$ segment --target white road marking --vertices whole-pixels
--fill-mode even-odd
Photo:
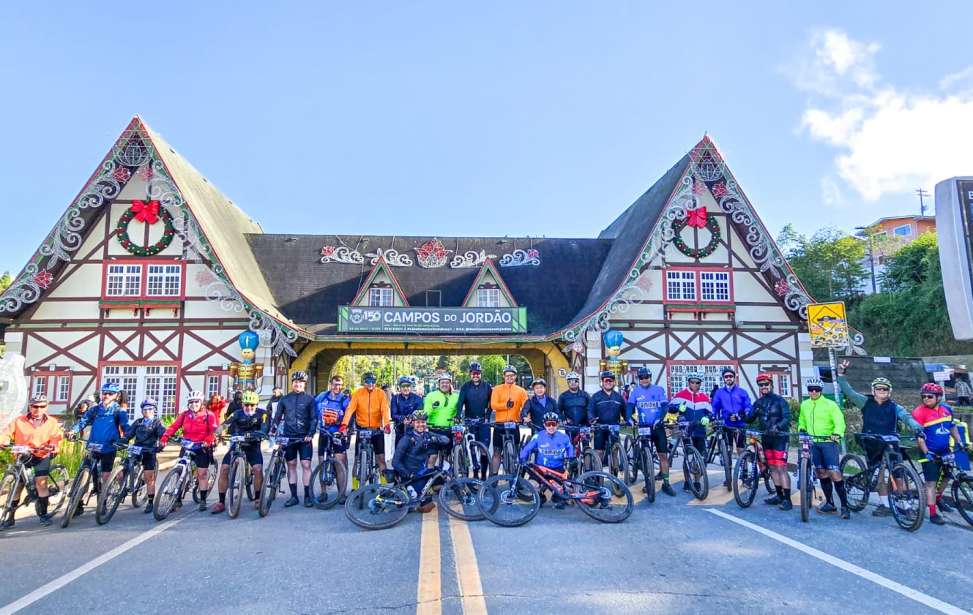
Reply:
[[[969,611],[964,610],[914,589],[906,586],[851,563],[799,542],[775,532],[716,509],[705,509],[706,511],[732,522],[747,528],[845,571],[860,577],[942,613],[953,615],[970,615]]]
[[[59,577],[0,609],[0,615],[10,615],[19,611],[63,587],[94,569],[172,527],[187,517],[183,517],[165,522],[131,539],[98,557]]]

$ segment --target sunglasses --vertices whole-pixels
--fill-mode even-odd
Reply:
[[[924,399],[933,399],[939,396],[932,394],[923,394],[920,396]]]
[[[544,427],[557,426],[558,423],[555,421],[548,421],[544,423]]]
[[[189,400],[188,404],[193,404],[202,403],[202,401],[200,400]]]
[[[762,387],[760,388],[767,387],[771,387],[772,385],[772,383],[768,382],[760,382],[759,384],[758,382],[758,387]]]
[[[818,387],[808,387],[808,392],[818,392],[818,393],[822,392],[822,389]]]
[[[724,379],[732,379],[736,377],[732,374],[728,374],[723,376]]]
[[[890,390],[888,387],[880,386],[876,387],[873,387],[873,391],[878,391],[889,392]]]

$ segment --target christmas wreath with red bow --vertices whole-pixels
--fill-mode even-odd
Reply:
[[[134,200],[130,209],[123,213],[116,226],[117,239],[124,249],[133,255],[142,257],[153,256],[158,254],[171,244],[175,233],[172,215],[156,200],[145,201],[139,200]],[[147,246],[138,245],[132,242],[128,233],[128,227],[133,219],[151,226],[161,220],[165,226],[162,237],[154,244]]]
[[[707,216],[707,211],[703,206],[687,211],[687,216],[683,219],[677,219],[672,222],[672,228],[674,233],[673,244],[683,254],[691,258],[702,258],[712,255],[718,246],[721,238],[721,232],[719,224],[716,218]],[[696,228],[706,228],[711,234],[709,242],[701,248],[690,248],[679,234],[687,225]]]

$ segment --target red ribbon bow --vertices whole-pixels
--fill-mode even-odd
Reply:
[[[687,212],[687,224],[692,227],[699,228],[705,228],[707,221],[707,210],[703,207],[699,207]]]
[[[159,221],[160,203],[157,199],[146,202],[139,200],[134,200],[130,209],[135,213],[135,219],[150,225],[154,224]]]

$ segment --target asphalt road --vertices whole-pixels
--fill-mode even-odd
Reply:
[[[89,512],[66,529],[39,527],[35,519],[22,517],[14,530],[0,534],[0,612],[53,613],[90,609],[102,613],[485,613],[549,613],[553,612],[642,613],[651,610],[678,613],[745,611],[759,613],[827,611],[851,613],[964,612],[973,608],[973,532],[957,522],[940,528],[927,523],[914,535],[897,528],[891,518],[872,518],[869,509],[847,520],[813,513],[809,524],[801,523],[797,510],[786,512],[758,503],[742,511],[722,488],[714,488],[706,502],[695,502],[678,485],[675,499],[660,494],[654,505],[640,500],[628,522],[603,526],[576,510],[545,507],[528,526],[504,529],[484,521],[469,523],[451,521],[444,513],[412,514],[391,530],[367,532],[352,525],[341,510],[283,509],[280,498],[266,519],[247,505],[236,521],[199,512],[188,506],[162,524],[125,503],[110,524],[99,528]],[[711,482],[719,484],[719,471],[713,467]]]

